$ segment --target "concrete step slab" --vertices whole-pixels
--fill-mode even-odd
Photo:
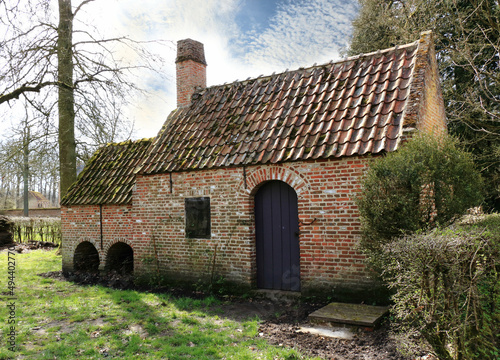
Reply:
[[[322,308],[315,311],[309,315],[309,321],[313,323],[328,323],[332,325],[351,326],[364,328],[367,330],[373,330],[380,322],[384,315],[388,313],[388,307],[382,306],[373,306],[361,304],[356,304],[338,303],[334,302],[329,304]]]

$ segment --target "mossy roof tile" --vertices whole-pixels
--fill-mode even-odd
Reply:
[[[151,145],[152,139],[142,139],[142,140],[108,144],[100,148],[87,163],[85,167],[78,177],[77,181],[71,186],[66,195],[61,202],[62,205],[87,205],[110,204],[126,204],[131,202],[132,198],[132,190],[135,183],[135,176],[139,167],[141,166],[148,148]]]
[[[405,124],[401,120],[409,95],[417,57],[418,41],[404,46],[347,59],[336,63],[331,63],[204,89],[194,97],[191,105],[173,112],[154,141],[144,162],[141,172],[145,174],[213,168],[218,167],[356,155],[396,150]]]
[[[421,69],[426,61],[431,41],[429,33],[424,33],[419,41],[406,45],[325,64],[204,89],[193,96],[191,105],[172,111],[156,138],[108,145],[97,151],[62,201],[62,205],[95,204],[130,204],[136,174],[148,174],[207,169],[221,167],[261,164],[380,153],[396,150],[403,137],[403,129],[414,126],[423,84]]]

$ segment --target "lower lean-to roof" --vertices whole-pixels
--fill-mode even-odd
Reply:
[[[79,175],[77,181],[71,186],[66,195],[61,201],[61,205],[88,205],[111,204],[126,204],[131,202],[132,198],[132,192],[135,181],[135,176],[141,165],[149,146],[151,145],[151,139],[144,139],[136,141],[128,141],[120,143],[111,143],[97,150],[93,156],[87,163],[84,169]]]

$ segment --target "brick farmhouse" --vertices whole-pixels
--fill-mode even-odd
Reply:
[[[359,181],[371,161],[376,161],[377,156],[396,150],[417,131],[440,133],[446,132],[445,116],[432,35],[427,31],[414,43],[310,67],[217,86],[206,87],[206,63],[202,44],[189,39],[178,42],[177,65],[177,109],[172,112],[155,138],[106,145],[96,152],[62,201],[63,271],[108,270],[133,271],[136,276],[159,272],[166,279],[196,282],[221,277],[228,281],[256,288],[307,292],[317,289],[344,287],[366,288],[370,283],[363,256],[357,249],[360,232],[360,222],[355,200],[360,188]]]

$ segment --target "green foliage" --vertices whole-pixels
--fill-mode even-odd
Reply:
[[[417,135],[397,151],[373,161],[368,172],[362,180],[362,192],[357,201],[362,220],[363,234],[361,245],[372,259],[377,259],[381,251],[381,245],[398,236],[416,231],[433,227],[439,224],[446,225],[455,218],[464,214],[466,210],[479,204],[481,200],[481,178],[468,154],[457,147],[455,141],[451,138],[436,139],[428,135]]]
[[[440,359],[498,359],[500,343],[500,257],[500,213],[468,219],[449,227],[403,237],[388,244],[385,248],[387,263],[383,277],[395,292],[393,313],[398,321],[397,329],[404,334],[421,334],[432,347]]]
[[[359,0],[361,6],[358,17],[353,22],[353,36],[349,51],[349,55],[355,55],[363,53],[367,53],[381,49],[385,49],[393,46],[394,36],[393,26],[390,19],[391,2],[381,1]]]
[[[500,210],[500,99],[500,68],[499,64],[500,44],[500,7],[497,0],[389,0],[360,0],[361,6],[359,16],[353,23],[354,29],[349,54],[353,55],[370,52],[415,41],[419,38],[422,31],[433,30],[449,129],[450,133],[460,139],[462,143],[474,156],[474,160],[485,177],[488,206]]]

